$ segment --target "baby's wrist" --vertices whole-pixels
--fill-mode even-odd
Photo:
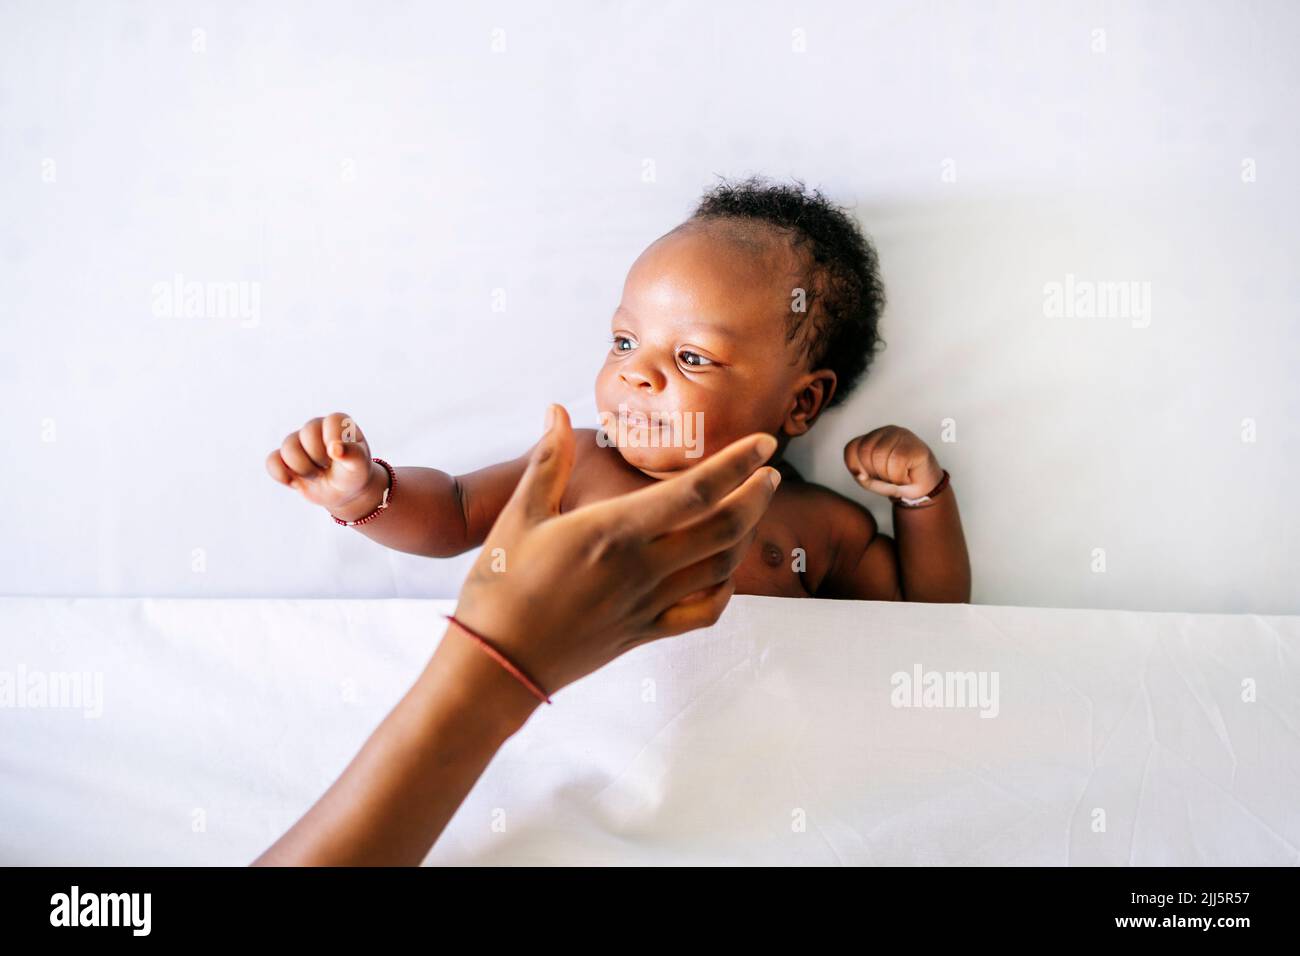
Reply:
[[[925,469],[918,479],[918,483],[922,485],[926,488],[931,488],[938,484],[943,478],[945,473],[944,469],[935,456],[931,453]]]
[[[949,484],[949,473],[936,463],[937,473],[926,472],[919,476],[917,482],[921,487],[929,490],[922,492],[922,497],[915,499],[909,499],[902,497],[895,497],[891,499],[895,505],[909,510],[926,508],[935,504],[934,500],[945,492]]]
[[[371,461],[369,474],[366,485],[356,496],[337,508],[327,509],[332,516],[344,521],[356,521],[374,512],[383,500],[384,493],[389,485],[389,476],[387,470],[379,462]]]

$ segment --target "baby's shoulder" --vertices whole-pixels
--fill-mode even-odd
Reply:
[[[805,480],[790,466],[784,464],[781,468],[783,479],[774,505],[780,504],[787,517],[798,522],[799,526],[815,533],[838,546],[866,548],[877,534],[878,526],[873,514],[861,503],[824,486]]]
[[[877,533],[876,520],[863,505],[827,487],[805,480],[789,465],[779,465],[782,482],[764,518],[764,525],[772,529],[786,529],[773,536],[786,541],[786,546],[800,547],[806,559],[803,581],[808,593],[818,595],[827,584],[842,576],[844,567],[855,565]]]

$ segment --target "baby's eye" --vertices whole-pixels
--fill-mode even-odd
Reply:
[[[684,364],[694,367],[700,367],[714,364],[711,360],[697,353],[687,350],[683,350],[679,353],[679,357]]]
[[[635,348],[635,344],[627,336],[615,335],[612,340],[613,346],[613,350],[615,353],[631,351]]]

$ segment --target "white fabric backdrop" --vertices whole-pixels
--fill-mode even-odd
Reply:
[[[0,484],[0,594],[437,597],[455,593],[469,558],[440,562],[386,553],[313,510],[263,475],[263,456],[309,416],[349,410],[388,460],[463,470],[521,452],[537,435],[546,401],[565,401],[579,422],[595,421],[591,387],[625,269],[643,246],[681,219],[716,173],[797,175],[853,207],[879,246],[891,300],[883,331],[889,345],[861,390],[793,453],[814,479],[859,496],[839,462],[843,441],[880,424],[901,423],[930,441],[955,478],[973,558],[976,603],[1296,613],[1298,392],[1296,124],[1299,8],[1292,4],[792,3],[493,4],[6,3],[0,13],[0,393],[9,427]],[[1150,321],[1048,317],[1043,287],[1067,278],[1150,283]],[[154,285],[184,280],[257,284],[257,321],[157,316]],[[956,442],[940,442],[943,420],[955,422]]]

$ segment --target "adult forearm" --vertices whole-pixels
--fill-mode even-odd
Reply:
[[[285,835],[255,861],[255,865],[415,865],[422,860],[502,744],[525,723],[538,704],[517,681],[452,628],[420,677],[327,792]]]

